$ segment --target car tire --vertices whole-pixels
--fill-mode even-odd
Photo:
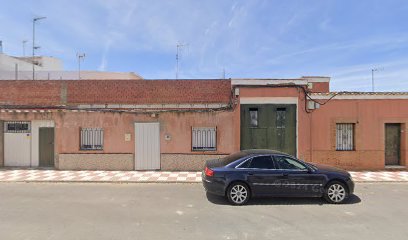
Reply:
[[[347,199],[349,195],[348,189],[344,183],[337,181],[331,181],[333,182],[329,182],[325,188],[324,197],[327,202],[334,204],[339,204],[344,203]]]
[[[249,201],[250,197],[250,190],[248,186],[244,183],[240,182],[235,182],[230,185],[227,190],[227,197],[230,203],[234,205],[244,205]]]

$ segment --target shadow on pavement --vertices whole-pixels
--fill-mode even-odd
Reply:
[[[246,205],[320,205],[331,204],[326,202],[323,198],[311,198],[295,197],[291,198],[283,197],[272,197],[268,198],[255,198],[251,199]],[[230,205],[226,197],[219,196],[208,193],[205,194],[209,202],[219,205]],[[345,203],[341,204],[342,205],[356,204],[361,202],[361,199],[357,195],[351,194]]]

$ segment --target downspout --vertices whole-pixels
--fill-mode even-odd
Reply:
[[[310,145],[310,162],[313,162],[313,139],[312,135],[313,131],[312,126],[313,128],[312,120],[313,112],[311,112],[309,116],[310,116],[309,120],[309,124],[310,134],[309,133],[310,141],[309,139]]]

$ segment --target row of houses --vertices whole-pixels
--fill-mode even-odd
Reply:
[[[242,149],[263,148],[283,151],[309,162],[328,164],[347,169],[358,169],[375,170],[387,168],[407,168],[407,154],[408,92],[329,92],[330,79],[326,77],[303,77],[296,79],[143,80],[0,80],[0,167],[52,167],[63,170],[95,169],[106,170],[201,170],[205,160],[224,156]]]

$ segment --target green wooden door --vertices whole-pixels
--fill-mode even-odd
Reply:
[[[292,155],[296,155],[296,105],[292,104],[243,104],[241,107],[241,149],[272,149],[288,153]]]
[[[44,167],[49,167],[54,166],[54,128],[39,128],[39,166]]]
[[[399,124],[385,124],[385,164],[388,165],[399,165],[400,163],[400,153],[401,141],[400,143],[401,135],[401,125]]]

